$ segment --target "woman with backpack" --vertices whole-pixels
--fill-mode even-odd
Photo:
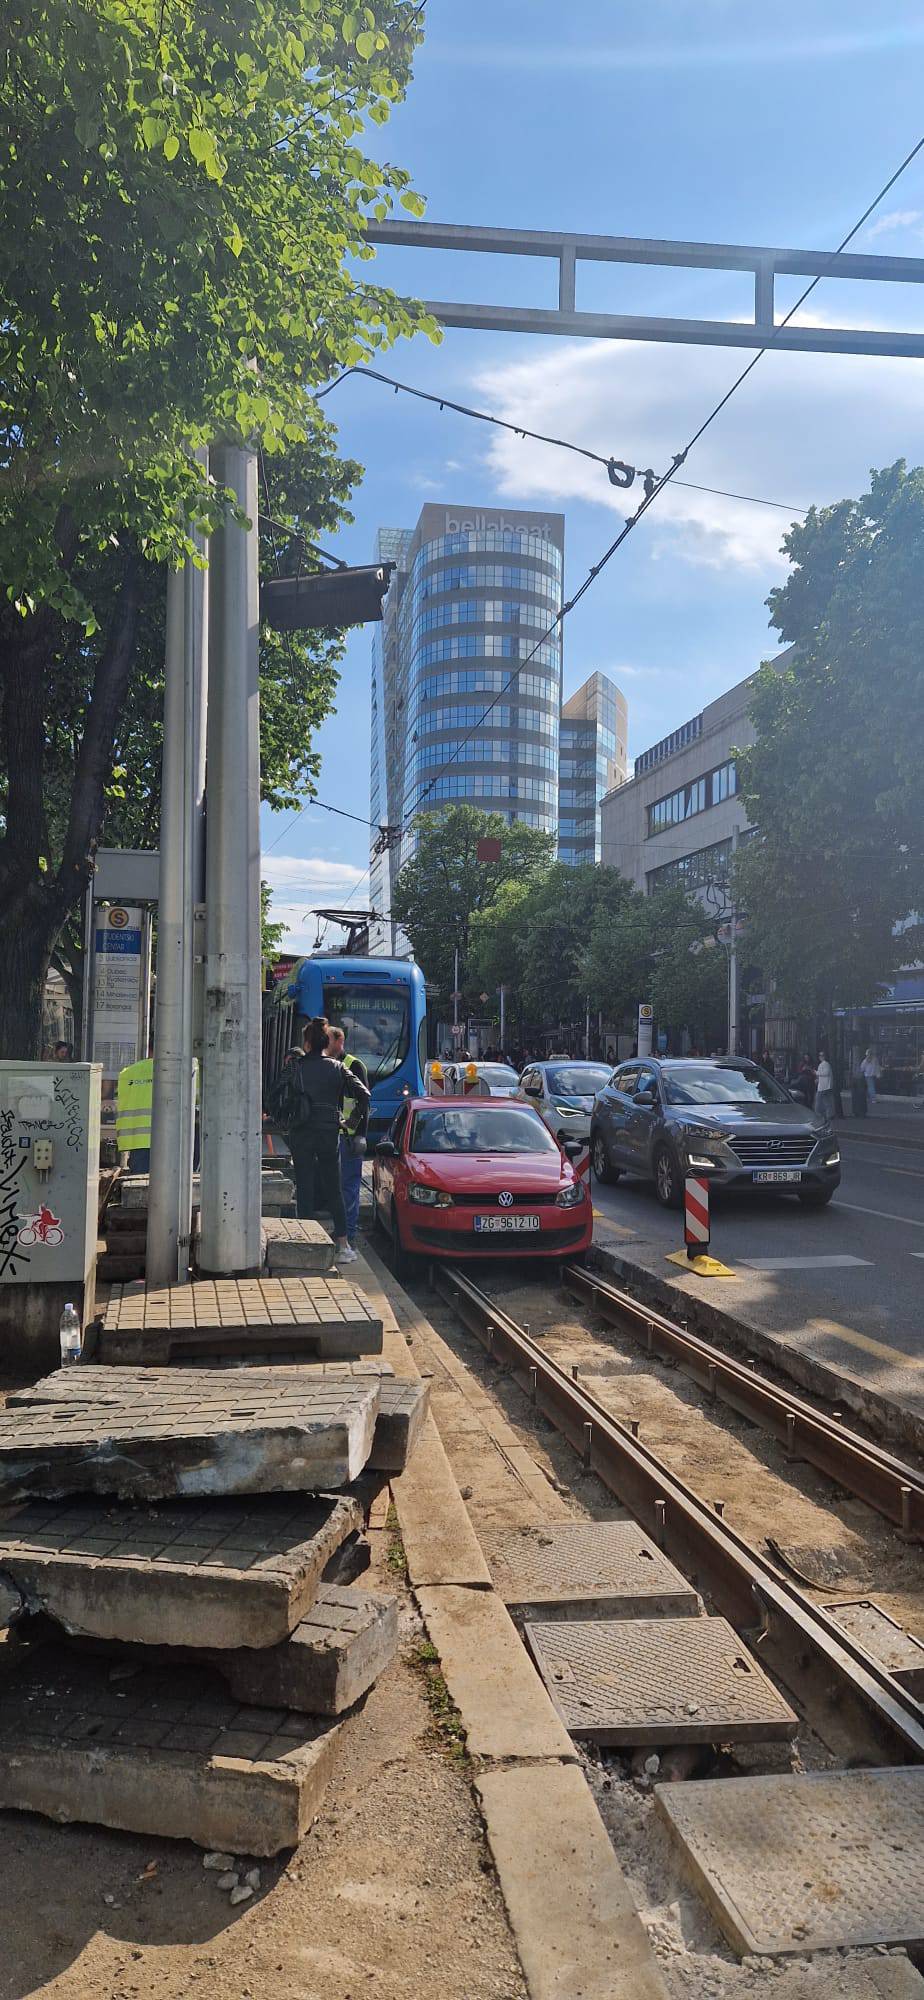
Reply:
[[[337,1263],[356,1262],[357,1253],[349,1244],[340,1176],[339,1143],[343,1105],[347,1094],[366,1108],[371,1102],[371,1093],[355,1074],[326,1054],[329,1025],[323,1016],[309,1020],[303,1035],[304,1054],[290,1060],[275,1091],[273,1107],[287,1131],[296,1182],[298,1218],[313,1218],[318,1208],[331,1213]]]

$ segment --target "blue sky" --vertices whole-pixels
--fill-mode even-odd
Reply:
[[[369,145],[409,169],[432,220],[827,249],[834,246],[924,130],[924,15],[910,0],[884,0],[880,16],[856,0],[777,0],[772,11],[745,0],[518,0],[431,0],[409,97]],[[788,513],[671,488],[635,532],[564,626],[565,693],[600,667],[621,683],[629,701],[630,751],[635,754],[751,670],[775,646],[763,600],[786,570],[779,548]],[[577,341],[448,330],[439,349],[420,339],[394,347],[380,365],[398,377],[642,465],[665,466],[747,358],[731,349]],[[378,524],[412,526],[428,497],[464,504],[561,508],[566,516],[566,588],[570,595],[616,532],[625,503],[589,461],[516,439],[353,378],[327,400],[345,451],[367,467],[337,552],[349,561],[369,561]],[[870,466],[923,455],[924,365],[917,361],[776,354],[764,360],[684,468],[689,479],[802,507],[862,490]],[[367,898],[364,828],[310,806],[299,818],[263,814],[264,871],[295,950],[312,943],[311,905]],[[585,264],[578,272],[577,307],[696,316],[745,316],[750,309],[745,276]],[[380,252],[376,276],[415,295],[554,304],[555,267],[533,259],[464,258],[407,250]],[[320,799],[367,815],[371,627],[350,635],[336,711],[321,731]],[[830,324],[924,326],[921,288],[823,282],[805,314]],[[854,247],[924,258],[924,153],[883,203]],[[787,309],[800,286],[777,287],[778,311]]]

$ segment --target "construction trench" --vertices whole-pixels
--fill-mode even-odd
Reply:
[[[786,2000],[924,1996],[924,1647],[921,1470],[796,1391],[697,1339],[593,1271],[567,1270],[561,1282],[529,1265],[423,1272],[399,1287],[370,1242],[350,1284],[333,1274],[323,1231],[283,1220],[270,1225],[263,1278],[147,1294],[138,1282],[113,1287],[90,1361],[33,1383],[8,1383],[0,1423],[0,1616],[6,1628],[0,1706],[0,1856],[16,1916],[0,1957],[0,1995],[238,1994],[242,1996],[505,1995],[510,2000],[652,2000],[774,1992]]]

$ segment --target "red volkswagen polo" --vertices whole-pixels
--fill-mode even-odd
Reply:
[[[587,1186],[533,1107],[500,1098],[412,1098],[396,1117],[389,1134],[375,1149],[373,1164],[374,1215],[391,1237],[398,1261],[403,1253],[456,1259],[496,1253],[558,1258],[586,1252],[592,1241],[592,1205]]]

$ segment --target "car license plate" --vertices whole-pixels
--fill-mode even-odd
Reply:
[[[800,1169],[774,1169],[754,1172],[752,1180],[756,1183],[799,1183],[803,1177]]]
[[[519,1215],[474,1215],[473,1224],[476,1233],[528,1233],[540,1230],[540,1216],[531,1214]]]

